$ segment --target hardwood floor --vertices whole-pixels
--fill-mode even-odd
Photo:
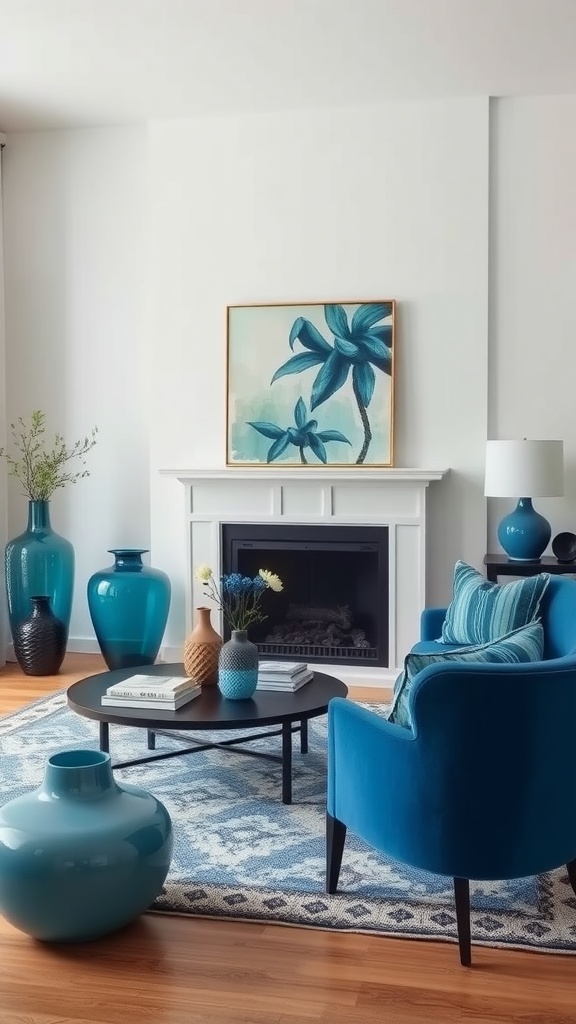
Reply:
[[[576,958],[473,947],[474,968],[460,968],[456,945],[283,927],[146,914],[124,931],[94,943],[60,946],[38,944],[0,919],[0,1024],[221,1024],[302,1024],[307,1021],[328,1024],[500,1024],[566,1024],[576,1022]],[[24,677],[13,664],[0,671],[0,715],[104,667],[99,657],[69,654],[59,677]],[[354,699],[379,699],[374,691],[354,690]]]

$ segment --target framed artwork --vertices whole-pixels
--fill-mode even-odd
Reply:
[[[387,299],[338,303],[304,303],[228,306],[227,316],[227,465],[258,466],[367,466],[390,467],[393,463],[395,301]]]

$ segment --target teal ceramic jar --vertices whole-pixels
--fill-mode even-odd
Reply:
[[[48,760],[43,783],[36,791],[12,800],[0,808],[0,911],[11,924],[37,939],[49,941],[80,941],[97,938],[124,926],[147,909],[161,891],[170,864],[172,849],[172,828],[169,815],[163,804],[148,792],[131,785],[115,783],[109,754],[95,750],[71,750],[52,755]]]
[[[87,583],[87,601],[97,640],[109,670],[153,664],[157,657],[168,618],[171,596],[171,586],[169,578],[163,571],[144,564],[142,558],[147,549],[109,549],[114,556],[114,564],[93,574]]]
[[[219,653],[218,686],[224,697],[231,700],[237,700],[250,699],[256,690],[258,678],[258,647],[248,640],[246,630],[232,630],[231,639],[224,643]]]

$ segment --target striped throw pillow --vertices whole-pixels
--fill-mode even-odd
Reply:
[[[541,622],[535,622],[519,628],[491,643],[473,647],[468,647],[435,653],[409,653],[404,660],[404,671],[397,681],[388,720],[410,729],[411,723],[408,707],[408,698],[413,681],[421,670],[436,663],[464,662],[485,663],[516,663],[542,661],[544,642],[543,628]]]
[[[441,637],[442,643],[476,645],[489,643],[537,619],[539,615],[540,604],[550,578],[549,574],[543,573],[502,585],[486,581],[484,576],[473,567],[459,560],[455,565],[452,601],[447,610]]]

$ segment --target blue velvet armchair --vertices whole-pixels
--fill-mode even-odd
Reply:
[[[576,894],[576,580],[552,577],[542,605],[546,660],[525,664],[434,664],[419,672],[408,697],[412,729],[403,728],[349,701],[337,697],[329,703],[326,891],[336,893],[347,828],[385,855],[430,872],[453,877],[460,958],[464,967],[471,964],[469,880],[508,879],[531,876],[566,865],[572,887]],[[440,634],[445,609],[430,609],[423,612],[421,650]]]

